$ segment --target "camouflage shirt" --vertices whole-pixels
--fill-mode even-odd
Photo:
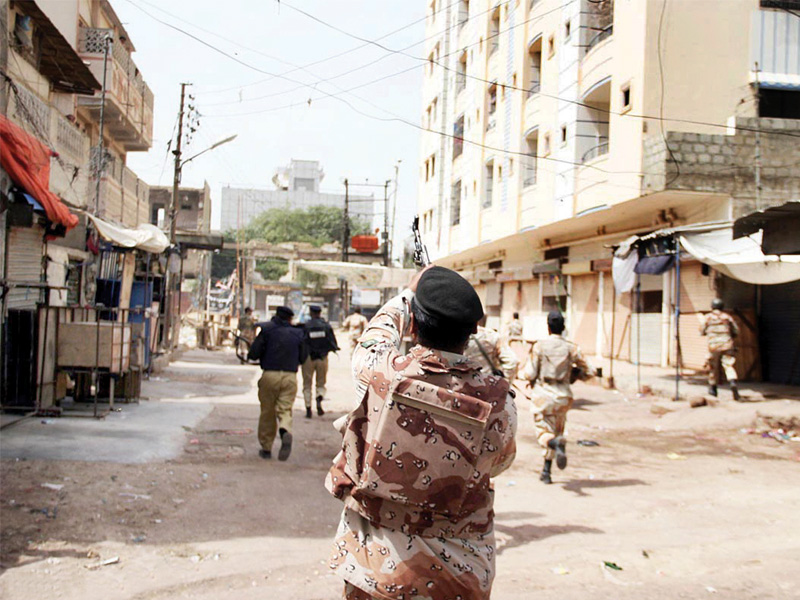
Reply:
[[[523,332],[523,326],[522,322],[518,319],[513,319],[508,326],[508,334],[509,338],[516,339],[522,338]]]
[[[721,352],[732,351],[734,347],[733,339],[738,336],[739,332],[738,326],[734,320],[730,315],[723,311],[716,309],[707,314],[700,328],[701,335],[708,336],[708,348],[710,352]]]
[[[591,368],[585,360],[578,346],[567,340],[562,335],[551,334],[547,338],[537,341],[532,348],[530,360],[523,370],[521,376],[534,385],[533,394],[541,399],[554,400],[566,400],[572,398],[572,392],[570,384],[572,368],[576,367],[585,375],[590,374]]]
[[[364,331],[369,321],[362,315],[357,313],[353,313],[344,320],[342,324],[342,329],[350,332],[350,339],[356,339],[360,337]]]
[[[515,353],[506,343],[502,341],[498,332],[493,329],[482,327],[478,327],[477,333],[470,337],[469,343],[465,351],[465,356],[482,366],[488,374],[496,369],[500,370],[508,381],[512,381],[515,377],[519,361]],[[487,361],[487,355],[491,362]]]
[[[394,600],[461,598],[465,600],[488,599],[494,572],[493,494],[489,479],[509,467],[515,455],[516,408],[507,382],[486,372],[466,357],[419,346],[402,356],[397,348],[409,323],[408,308],[412,294],[408,290],[384,306],[368,325],[353,355],[353,366],[360,403],[347,417],[342,448],[326,479],[326,489],[346,503],[329,566],[348,582],[374,596]]]

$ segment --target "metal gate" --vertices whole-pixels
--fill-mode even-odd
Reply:
[[[800,280],[788,284],[761,286],[761,351],[765,380],[776,383],[800,385]]]

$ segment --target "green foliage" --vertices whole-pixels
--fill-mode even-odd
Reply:
[[[242,232],[241,239],[245,242],[252,240],[264,241],[270,243],[295,242],[306,242],[316,246],[341,240],[343,232],[343,209],[336,207],[317,206],[306,209],[275,208],[258,215]],[[370,232],[370,225],[365,219],[350,217],[351,236]],[[226,239],[236,239],[236,232],[226,232]]]
[[[211,278],[215,281],[229,276],[236,269],[236,254],[235,250],[230,249],[226,249],[212,255]]]
[[[297,272],[297,282],[305,287],[311,289],[314,294],[321,293],[323,285],[327,282],[327,278],[325,275],[308,271],[304,269],[299,269]]]
[[[288,261],[277,258],[269,258],[256,261],[256,269],[265,280],[272,281],[277,281],[288,272]]]

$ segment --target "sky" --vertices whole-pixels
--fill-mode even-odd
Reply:
[[[212,227],[218,227],[222,186],[274,189],[271,179],[277,167],[287,165],[291,159],[319,160],[326,173],[321,190],[344,193],[343,179],[381,184],[395,177],[395,166],[400,160],[395,249],[409,232],[416,202],[419,131],[408,124],[383,120],[397,117],[419,124],[424,63],[354,39],[292,9],[297,8],[350,34],[378,42],[393,51],[411,46],[406,53],[423,56],[425,2],[404,0],[292,0],[288,3],[266,0],[113,0],[113,5],[136,48],[133,58],[155,96],[152,150],[128,153],[128,166],[150,185],[172,185],[172,163],[166,149],[177,122],[181,82],[188,82],[193,105],[199,113],[199,127],[183,157],[190,156],[233,134],[238,138],[190,162],[183,170],[182,187],[201,187],[205,179],[212,190]],[[183,30],[203,41],[191,38],[158,20]]]

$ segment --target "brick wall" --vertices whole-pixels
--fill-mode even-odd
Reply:
[[[800,120],[764,118],[736,118],[735,123],[736,129],[730,129],[731,135],[726,135],[724,129],[718,134],[704,134],[684,132],[667,132],[666,136],[672,153],[671,158],[661,134],[651,134],[645,138],[643,164],[643,192],[661,191],[666,189],[700,191],[729,194],[733,200],[734,218],[756,210],[755,164],[756,146],[756,130],[760,129],[761,169],[761,209],[800,197]]]

